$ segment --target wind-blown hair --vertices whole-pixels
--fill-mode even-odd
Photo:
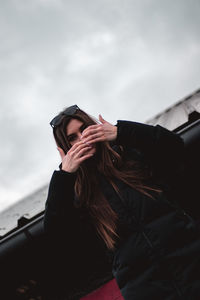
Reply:
[[[133,188],[148,196],[152,197],[150,191],[160,192],[160,190],[149,186],[144,183],[147,175],[143,169],[138,167],[138,162],[134,161],[127,161],[123,159],[121,154],[117,153],[108,142],[100,142],[96,144],[96,154],[82,163],[77,171],[77,175],[75,183],[75,195],[79,201],[78,202],[78,206],[86,208],[88,211],[92,221],[98,233],[104,241],[108,249],[114,250],[116,241],[119,237],[117,233],[117,223],[118,219],[117,214],[111,207],[108,201],[104,196],[99,185],[98,174],[99,173],[105,177],[119,195],[121,195],[114,180],[118,179]],[[57,145],[63,149],[66,154],[70,148],[70,144],[67,137],[67,126],[72,118],[83,122],[86,127],[97,124],[94,118],[90,116],[80,109],[78,109],[74,115],[68,116],[63,114],[61,123],[53,129],[54,137]],[[121,153],[123,153],[123,149],[121,146]],[[63,110],[60,114],[62,115]]]

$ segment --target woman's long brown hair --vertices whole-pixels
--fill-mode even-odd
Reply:
[[[87,208],[98,233],[104,241],[108,249],[114,250],[116,241],[119,237],[117,233],[117,221],[118,219],[117,214],[111,207],[108,201],[104,196],[99,186],[99,182],[96,175],[97,171],[107,179],[118,194],[119,196],[120,193],[114,179],[118,179],[126,184],[144,194],[151,197],[150,191],[160,192],[160,190],[152,187],[144,183],[147,175],[144,169],[138,167],[138,162],[134,161],[127,161],[123,159],[121,155],[114,151],[108,142],[102,142],[97,144],[97,149],[95,155],[81,164],[77,172],[77,178],[75,184],[75,194],[79,201],[79,205]],[[61,113],[60,113],[62,120],[59,126],[53,128],[54,137],[57,145],[63,149],[66,153],[70,148],[70,144],[67,138],[66,128],[72,118],[79,120],[84,123],[86,127],[97,123],[94,119],[83,111],[79,109],[73,116],[67,116]]]

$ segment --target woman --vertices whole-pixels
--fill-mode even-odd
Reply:
[[[59,235],[59,229],[64,228],[70,245],[72,245],[72,252],[77,250],[77,236],[83,242],[88,239],[88,224],[91,224],[109,251],[113,255],[112,270],[124,299],[129,300],[157,299],[168,300],[179,299],[190,300],[200,299],[200,247],[199,232],[192,218],[185,213],[179,206],[181,191],[182,157],[184,146],[182,139],[177,135],[158,125],[154,126],[128,121],[118,121],[116,127],[106,121],[99,114],[99,123],[75,105],[64,110],[50,122],[54,136],[62,161],[59,171],[54,171],[50,184],[46,206],[44,224],[46,232],[52,236]]]

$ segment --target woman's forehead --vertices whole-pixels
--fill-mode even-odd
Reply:
[[[68,135],[75,133],[78,129],[79,131],[79,129],[83,124],[83,122],[77,119],[72,118],[69,122],[66,128],[66,131],[67,135]]]

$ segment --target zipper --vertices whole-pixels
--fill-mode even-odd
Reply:
[[[153,250],[154,247],[150,240],[144,231],[142,231],[142,234],[146,241]]]
[[[183,296],[178,286],[174,280],[172,280],[172,283],[177,293],[181,300],[182,298],[183,300],[182,296]]]

